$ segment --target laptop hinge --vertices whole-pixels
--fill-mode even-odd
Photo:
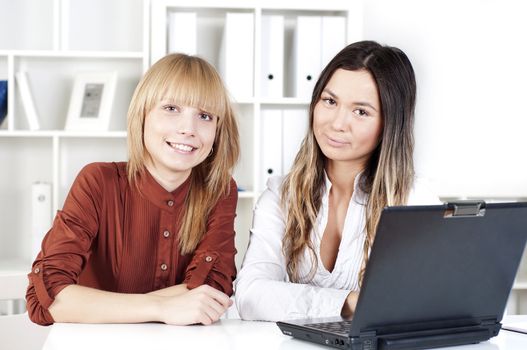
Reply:
[[[446,203],[447,209],[445,212],[444,217],[479,217],[485,215],[485,211],[486,205],[485,201],[479,200],[475,201],[462,201],[450,202]]]

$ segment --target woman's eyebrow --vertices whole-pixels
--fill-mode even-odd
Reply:
[[[332,98],[337,99],[337,98],[336,94],[332,92],[329,88],[324,88],[323,92],[324,92],[330,95]]]
[[[375,111],[377,111],[377,109],[371,104],[367,102],[364,102],[360,101],[358,102],[353,102],[353,105],[368,107],[374,110]],[[326,88],[322,91],[328,94],[334,99],[338,99],[337,95],[328,88]]]

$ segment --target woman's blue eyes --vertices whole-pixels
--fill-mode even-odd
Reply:
[[[206,113],[201,113],[200,116],[201,119],[208,121],[212,121],[213,119],[212,115],[210,115]]]

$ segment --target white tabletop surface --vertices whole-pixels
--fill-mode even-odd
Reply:
[[[226,319],[209,326],[174,326],[150,323],[144,324],[70,324],[58,323],[53,326],[44,346],[43,350],[84,349],[96,350],[105,349],[125,349],[130,350],[139,349],[143,350],[168,349],[245,349],[285,350],[316,349],[331,349],[330,347],[309,343],[283,335],[274,322],[263,322],[243,321],[236,319]],[[442,349],[473,350],[527,350],[527,334],[513,332],[501,330],[498,336],[478,344],[444,348]],[[527,315],[513,321],[527,321]]]

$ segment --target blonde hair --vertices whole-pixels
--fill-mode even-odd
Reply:
[[[145,160],[148,154],[144,144],[144,122],[147,115],[161,99],[168,99],[180,104],[201,109],[218,117],[215,139],[212,152],[204,161],[193,168],[191,172],[190,187],[182,214],[179,238],[181,254],[193,253],[206,230],[207,219],[211,210],[221,197],[229,193],[232,170],[239,157],[240,150],[238,128],[228,94],[219,75],[212,65],[199,57],[180,54],[170,54],[156,62],[144,75],[135,90],[128,111],[128,150],[129,158],[127,170],[130,183],[136,183],[136,178],[145,172]]]
[[[366,237],[363,248],[364,256],[359,278],[361,284],[382,209],[386,206],[406,204],[413,182],[414,173],[413,162],[413,126],[416,90],[416,84],[413,69],[406,55],[399,49],[381,45],[371,41],[363,41],[349,45],[336,55],[322,72],[314,88],[309,111],[309,130],[294,161],[291,172],[285,178],[281,193],[282,205],[286,213],[286,224],[282,247],[290,280],[297,283],[310,281],[316,272],[318,263],[311,237],[311,231],[315,226],[325,187],[324,171],[326,159],[315,139],[313,128],[314,110],[323,90],[337,69],[356,70],[366,70],[372,75],[378,87],[383,120],[382,140],[371,156],[359,180],[360,189],[369,195],[366,205]],[[299,265],[306,248],[311,258],[312,267],[307,276],[300,276]]]

